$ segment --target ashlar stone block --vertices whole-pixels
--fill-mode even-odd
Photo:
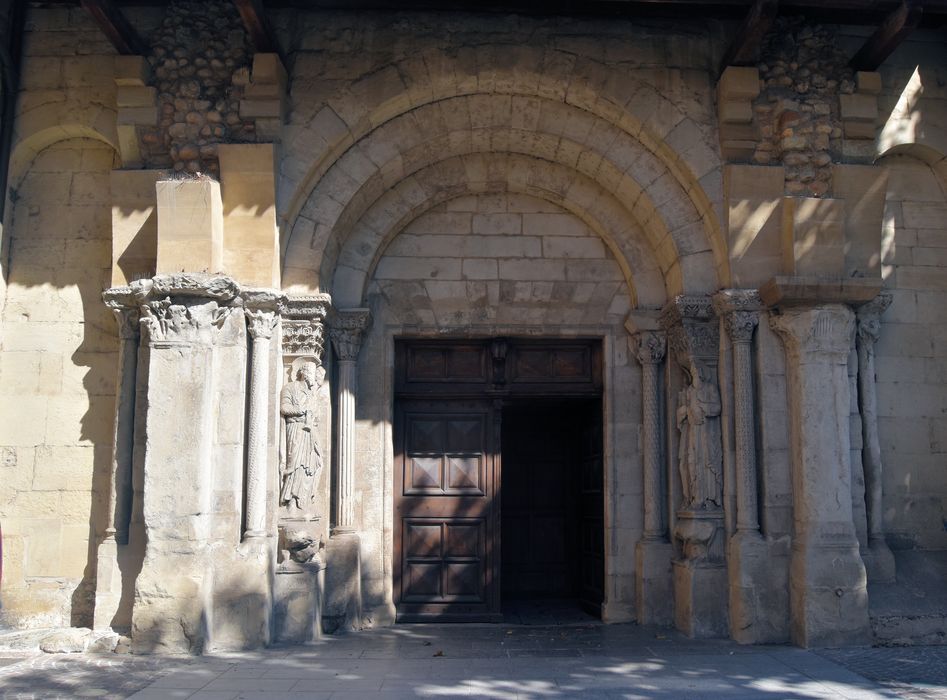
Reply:
[[[755,287],[766,281],[779,270],[782,256],[781,237],[783,194],[785,175],[783,167],[771,167],[740,165],[729,165],[724,170],[724,188],[726,200],[728,247],[734,287]]]
[[[783,199],[783,243],[782,266],[783,274],[808,277],[839,278],[844,277],[845,261],[845,201],[837,199],[793,198],[788,197]]]
[[[276,213],[275,149],[273,144],[221,144],[218,148],[221,171],[224,239],[223,244],[223,269],[242,283],[262,287],[279,287],[279,236]]]
[[[220,272],[223,267],[223,207],[219,183],[207,178],[182,180],[161,180],[156,183],[157,203],[157,253],[156,272],[160,274],[185,272]]]

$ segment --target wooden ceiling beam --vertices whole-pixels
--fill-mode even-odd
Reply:
[[[854,56],[850,62],[851,67],[857,71],[876,71],[905,38],[919,25],[923,15],[923,4],[918,0],[902,0],[901,5],[888,16]]]
[[[279,46],[266,15],[262,0],[233,0],[236,6],[256,52],[261,53],[275,53],[280,54]]]
[[[93,19],[119,53],[125,55],[145,55],[148,51],[148,45],[132,26],[113,0],[81,0],[81,5]]]
[[[770,30],[778,14],[779,0],[756,0],[737,32],[724,55],[718,74],[731,65],[750,65],[759,62],[760,51],[764,37]]]

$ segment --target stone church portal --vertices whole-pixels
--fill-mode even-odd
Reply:
[[[19,628],[79,627],[137,653],[199,653],[311,641],[325,634],[420,621],[509,621],[509,605],[555,599],[608,623],[671,626],[692,637],[819,646],[942,640],[947,599],[919,596],[947,560],[947,140],[946,1],[700,1],[549,3],[379,2],[180,0],[50,1],[0,6],[0,171],[5,179],[0,220],[0,521],[3,534],[0,625]]]

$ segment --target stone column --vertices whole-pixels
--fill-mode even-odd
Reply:
[[[723,462],[721,424],[721,401],[718,382],[719,342],[719,323],[714,314],[711,297],[680,295],[667,305],[661,315],[661,324],[667,330],[670,349],[686,378],[684,388],[679,392],[675,417],[679,435],[678,466],[682,487],[682,501],[677,513],[674,535],[678,556],[673,565],[675,600],[675,625],[691,637],[713,637],[726,636],[728,629],[727,603],[728,599],[723,501]]]
[[[644,525],[644,536],[636,545],[636,596],[637,618],[639,624],[670,624],[673,618],[671,564],[673,550],[667,535],[667,527],[664,515],[665,481],[663,474],[660,375],[666,347],[665,333],[658,331],[639,331],[634,336],[634,350],[642,368],[642,434]]]
[[[861,418],[863,447],[862,458],[864,472],[868,535],[868,551],[862,554],[870,581],[890,582],[895,579],[895,561],[884,537],[882,492],[883,476],[881,453],[878,431],[874,354],[874,347],[881,330],[880,316],[888,307],[892,300],[891,292],[882,292],[879,297],[857,308],[858,404]]]
[[[338,404],[337,439],[338,457],[337,496],[334,527],[334,532],[341,533],[356,531],[354,495],[355,447],[355,424],[357,357],[361,344],[361,337],[369,322],[370,317],[368,309],[339,310],[330,327],[330,335],[338,364]]]
[[[781,307],[769,317],[771,326],[781,337],[786,347],[792,454],[794,531],[790,568],[790,622],[792,641],[801,646],[842,645],[863,643],[869,640],[866,577],[852,518],[849,426],[850,402],[847,366],[855,318],[850,308],[842,302]]]
[[[237,338],[245,333],[242,318],[232,314],[239,290],[230,278],[191,274],[160,275],[131,285],[139,301],[142,314],[142,343],[147,345],[144,436],[142,515],[146,545],[142,567],[135,583],[135,604],[132,617],[132,649],[137,652],[199,652],[209,644],[213,626],[214,580],[220,566],[210,555],[215,513],[213,494],[216,422],[215,397],[220,390],[216,351],[224,336]]]
[[[736,533],[759,534],[755,423],[755,405],[753,392],[752,349],[753,334],[758,324],[758,312],[761,305],[757,291],[726,290],[715,296],[715,308],[722,318],[732,349],[734,404],[733,408],[737,506],[736,523]]]
[[[107,524],[103,539],[98,548],[97,557],[96,590],[94,614],[94,628],[105,629],[110,627],[118,610],[121,596],[121,573],[118,562],[118,546],[128,544],[132,502],[132,457],[134,445],[135,409],[139,338],[139,312],[129,287],[110,290],[104,296],[105,305],[113,311],[117,324],[120,338],[117,375],[117,387],[110,481],[106,504]]]
[[[357,532],[354,497],[355,475],[355,426],[357,359],[363,332],[368,326],[370,315],[367,308],[337,311],[331,322],[329,331],[338,364],[337,445],[338,450],[336,507],[332,533],[327,550],[326,593],[323,626],[334,629],[352,629],[361,626],[361,597],[360,542]]]
[[[249,290],[243,294],[249,334],[252,340],[248,415],[246,483],[245,540],[263,538],[267,536],[267,488],[269,481],[267,466],[269,387],[269,363],[270,343],[278,318],[276,310],[279,299],[278,291]]]
[[[714,296],[715,309],[722,319],[730,342],[732,357],[734,452],[736,497],[736,528],[727,545],[731,637],[742,643],[757,643],[783,641],[778,625],[769,622],[778,608],[772,592],[780,587],[772,580],[769,565],[771,554],[760,532],[758,505],[755,406],[752,359],[753,339],[762,304],[757,290],[725,290]]]

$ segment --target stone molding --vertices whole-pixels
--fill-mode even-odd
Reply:
[[[370,323],[370,311],[366,309],[349,309],[336,312],[330,320],[329,333],[336,353],[340,361],[355,361],[361,346],[362,335]]]

